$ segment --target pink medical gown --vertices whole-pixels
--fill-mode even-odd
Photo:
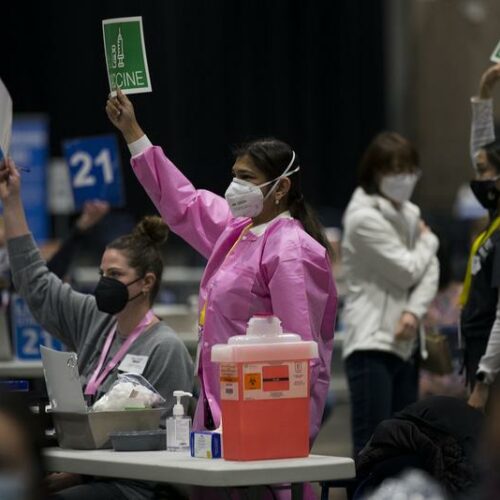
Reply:
[[[200,333],[200,359],[198,375],[201,381],[201,392],[194,418],[193,429],[203,429],[206,424],[206,407],[208,403],[216,427],[220,425],[219,382],[218,365],[211,362],[211,346],[226,342],[230,336],[244,334],[248,320],[256,313],[272,313],[282,321],[284,331],[298,333],[303,339],[317,341],[319,348],[319,359],[312,361],[310,439],[312,443],[319,430],[330,379],[330,367],[337,301],[337,295],[329,258],[324,248],[304,231],[300,222],[292,218],[278,218],[272,221],[260,237],[248,231],[228,255],[243,230],[252,220],[245,218],[234,218],[225,199],[205,190],[196,190],[191,183],[164,154],[160,147],[152,146],[133,158],[131,162],[136,175],[165,221],[172,230],[208,259],[201,283],[199,301],[200,312],[206,302],[205,324]]]

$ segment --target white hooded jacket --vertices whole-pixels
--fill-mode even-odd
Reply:
[[[420,319],[424,316],[437,291],[439,274],[439,267],[436,255],[439,243],[437,237],[431,232],[420,233],[420,209],[410,202],[404,202],[399,211],[386,199],[378,195],[369,195],[361,187],[354,192],[344,216],[344,234],[342,244],[342,261],[347,284],[347,292],[343,315],[346,334],[343,350],[344,359],[356,350],[379,350],[393,353],[406,360],[410,358],[416,341],[395,341],[395,332],[402,312],[410,312]]]

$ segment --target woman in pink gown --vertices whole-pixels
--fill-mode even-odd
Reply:
[[[286,143],[271,138],[253,141],[237,151],[233,171],[234,178],[224,198],[205,190],[198,190],[166,156],[160,147],[153,146],[138,124],[131,101],[119,91],[117,97],[108,100],[106,110],[110,121],[122,132],[132,155],[131,163],[135,174],[169,227],[208,260],[201,283],[199,299],[200,319],[197,372],[202,386],[193,424],[193,429],[216,428],[221,424],[218,366],[209,360],[213,344],[226,343],[230,336],[244,334],[248,320],[256,313],[272,313],[282,321],[284,331],[298,333],[305,340],[315,340],[319,345],[319,358],[311,362],[310,441],[311,445],[319,430],[330,379],[330,367],[337,301],[336,289],[331,269],[328,243],[316,218],[304,201],[300,188],[300,168],[297,156]]]

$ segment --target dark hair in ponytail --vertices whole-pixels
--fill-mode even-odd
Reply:
[[[124,252],[128,259],[129,265],[136,270],[138,276],[145,276],[148,272],[152,272],[156,278],[149,297],[150,303],[152,305],[158,293],[161,283],[164,264],[160,250],[160,246],[167,240],[169,229],[159,216],[146,216],[137,224],[131,233],[120,237],[111,242],[106,248],[119,250]]]
[[[275,179],[281,175],[291,160],[293,152],[291,147],[286,143],[277,139],[272,138],[264,138],[255,140],[238,147],[233,151],[235,158],[239,158],[248,155],[256,167],[266,176],[267,180]],[[327,251],[329,255],[333,258],[333,250],[326,237],[322,226],[312,208],[305,202],[301,188],[301,169],[289,177],[291,183],[287,198],[288,209],[293,217],[301,222],[305,231],[323,246]],[[289,170],[295,169],[299,164],[299,160],[297,155],[295,155],[294,163]]]

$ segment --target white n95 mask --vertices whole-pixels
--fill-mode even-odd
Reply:
[[[234,178],[225,193],[225,198],[229,205],[231,211],[234,217],[246,217],[251,218],[255,217],[261,213],[263,208],[264,202],[270,195],[277,186],[281,178],[287,177],[298,171],[301,167],[298,167],[292,171],[289,171],[295,159],[295,154],[292,150],[292,158],[281,176],[259,185],[256,185],[248,181]],[[274,182],[273,186],[264,197],[261,188],[273,183]]]
[[[382,194],[391,200],[400,203],[407,201],[411,198],[416,184],[420,176],[419,174],[413,173],[411,174],[403,174],[387,175],[382,177],[379,188]]]

